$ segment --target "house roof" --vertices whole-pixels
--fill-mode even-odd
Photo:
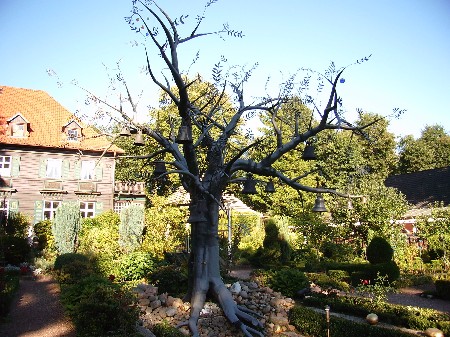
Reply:
[[[432,169],[411,173],[391,176],[386,179],[385,184],[388,187],[394,187],[404,194],[408,202],[413,205],[414,208],[423,208],[436,202],[442,202],[446,206],[450,205],[450,167],[443,167],[445,168]]]
[[[73,114],[67,110],[48,94],[44,91],[11,87],[7,86],[0,86],[0,143],[6,144],[39,147],[43,147],[98,151],[116,152],[123,153],[124,151],[111,143],[105,135],[101,135],[94,127],[85,124]],[[6,133],[10,119],[20,114],[29,124],[29,136],[25,137],[11,137]],[[75,121],[82,129],[83,136],[79,142],[68,141],[62,132],[64,126],[73,121]]]

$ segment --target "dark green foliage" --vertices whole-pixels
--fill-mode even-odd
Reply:
[[[160,293],[164,293],[166,292],[172,296],[176,297],[180,297],[187,293],[188,277],[188,273],[187,266],[165,265],[157,268],[151,273],[148,276],[149,282],[154,285],[157,286]]]
[[[23,262],[29,261],[30,257],[31,248],[26,238],[19,237],[13,236],[6,236],[2,238],[2,240],[4,257],[6,264],[17,265]]]
[[[30,255],[31,249],[27,240],[27,229],[29,225],[28,219],[20,213],[15,213],[11,212],[7,219],[1,217],[0,228],[0,260],[4,260],[6,264],[18,265],[23,262],[28,262],[30,259]]]
[[[0,318],[5,317],[8,313],[15,294],[19,286],[19,276],[10,272],[6,272],[4,268],[0,266]]]
[[[354,247],[348,244],[342,243],[338,243],[327,241],[322,244],[321,249],[324,257],[330,260],[337,262],[343,262],[353,260],[355,256],[355,251]]]
[[[383,328],[380,326],[371,326],[365,322],[361,323],[337,317],[331,316],[330,323],[330,334],[334,337],[362,336],[369,337],[411,337],[416,335],[393,329]],[[320,313],[308,308],[300,306],[297,306],[290,310],[290,323],[294,325],[301,333],[311,336],[327,336],[327,329],[325,315],[324,313]]]
[[[34,225],[34,232],[36,236],[37,240],[37,246],[36,248],[41,251],[52,245],[54,241],[52,233],[52,224],[50,220],[45,220],[39,222]]]
[[[446,279],[448,280],[436,280],[435,283],[437,293],[439,297],[443,299],[450,300],[450,279]]]
[[[119,280],[126,281],[139,280],[143,278],[147,275],[153,270],[154,266],[154,261],[152,256],[149,253],[137,251],[129,254],[123,255],[119,263],[118,276]]]
[[[362,280],[366,280],[373,284],[379,272],[381,277],[387,276],[387,282],[391,283],[397,280],[400,276],[400,270],[395,261],[390,261],[386,263],[370,264],[360,264],[361,268],[351,273],[351,281],[352,285],[356,286],[361,285]]]
[[[74,261],[89,262],[89,260],[85,255],[76,253],[67,253],[58,256],[55,261],[54,268],[56,270],[60,270],[64,266],[73,263]]]
[[[255,270],[252,275],[261,285],[267,286],[271,288],[276,291],[281,292],[285,296],[291,297],[295,297],[298,291],[304,288],[309,286],[309,281],[305,274],[301,271],[297,269],[283,269],[279,270]]]
[[[99,276],[94,275],[82,279],[76,283],[62,286],[61,299],[64,307],[74,323],[79,337],[96,337],[113,336],[117,337],[128,336],[136,336],[135,325],[138,318],[138,310],[134,304],[134,299],[131,294],[121,289],[119,285],[115,284],[104,278]]]
[[[368,313],[374,313],[379,316],[379,320],[385,323],[402,327],[418,330],[424,330],[432,326],[437,327],[443,331],[445,335],[450,333],[449,327],[450,319],[450,315],[431,309],[412,307],[386,303],[375,303],[369,299],[364,297],[344,296],[330,297],[319,295],[303,299],[304,305],[322,308],[326,305],[330,305],[333,311],[348,314],[362,318],[366,317]]]
[[[337,281],[341,281],[348,282],[350,278],[348,272],[343,270],[328,270],[327,275],[332,279]]]
[[[317,285],[323,289],[335,289],[343,291],[348,291],[351,289],[350,288],[349,284],[341,279],[336,276],[332,277],[324,273],[306,273],[307,277],[309,281]]]
[[[387,240],[381,237],[374,237],[369,244],[366,251],[367,259],[371,264],[385,263],[391,261],[393,256],[393,250],[391,246]]]
[[[184,337],[184,335],[181,331],[167,323],[165,320],[164,322],[156,324],[155,325],[152,331],[156,337]]]
[[[254,266],[268,269],[275,266],[284,265],[288,263],[291,256],[292,250],[287,241],[280,237],[279,230],[274,220],[270,219],[265,226],[265,237],[263,241],[263,246],[258,248],[255,253],[250,259],[250,261]]]

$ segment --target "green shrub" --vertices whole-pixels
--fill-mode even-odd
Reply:
[[[435,283],[437,293],[439,297],[443,299],[450,300],[450,279],[445,279],[447,280],[441,279],[443,280],[436,280]]]
[[[369,244],[366,250],[367,260],[372,264],[386,263],[392,260],[393,254],[393,250],[391,246],[387,240],[383,238],[379,237],[374,237]]]
[[[284,295],[290,297],[295,297],[297,292],[302,289],[309,286],[309,282],[304,272],[300,271],[301,270],[290,268],[292,269],[270,270],[254,270],[252,274],[252,278],[261,285],[269,287],[276,291],[280,292]]]
[[[0,317],[5,317],[8,313],[15,294],[19,286],[19,275],[14,273],[10,273],[6,271],[4,267],[0,267]]]
[[[187,267],[172,265],[167,265],[165,266],[161,266],[156,268],[153,272],[148,275],[149,282],[158,287],[159,293],[167,293],[175,297],[180,297],[187,293],[188,278],[188,274]]]
[[[54,249],[54,238],[52,232],[52,222],[49,220],[45,220],[39,222],[34,225],[34,232],[37,239],[37,246],[36,248],[41,251],[45,249]]]
[[[31,248],[26,238],[19,237],[13,236],[6,236],[1,239],[4,247],[3,254],[4,252],[4,257],[6,264],[19,265],[20,263],[29,261],[30,259]]]
[[[70,253],[75,252],[78,241],[78,235],[81,228],[81,216],[79,204],[75,202],[63,202],[56,210],[55,217],[52,226],[52,231],[55,241],[55,245],[59,254]]]
[[[400,276],[400,270],[395,261],[390,261],[386,263],[371,264],[361,265],[361,269],[350,274],[352,286],[359,286],[363,281],[367,281],[373,284],[376,280],[378,273],[382,276],[387,276],[388,283],[392,283],[397,280]]]
[[[154,266],[154,261],[152,256],[149,253],[137,251],[129,254],[123,255],[119,262],[118,275],[116,275],[120,280],[124,281],[128,281],[139,280],[144,278],[153,270]]]
[[[336,278],[333,278],[324,273],[305,273],[308,278],[310,282],[312,282],[317,285],[323,289],[335,289],[343,291],[349,291],[350,289],[350,285],[346,282]]]
[[[145,225],[144,220],[144,206],[137,204],[133,204],[128,207],[123,209],[120,214],[119,237],[119,244],[125,252],[132,252],[137,249],[141,245],[143,237],[143,233]]]
[[[361,323],[333,316],[330,316],[330,334],[335,337],[361,336],[372,337],[411,337],[416,335],[398,330],[386,328],[379,326],[373,326],[366,323]],[[325,316],[325,314],[317,312],[312,309],[300,306],[296,306],[289,312],[290,323],[296,327],[301,333],[311,336],[327,336],[327,326]]]
[[[407,306],[385,303],[375,303],[368,298],[352,296],[341,296],[333,297],[321,295],[316,295],[305,299],[302,302],[306,305],[322,308],[326,305],[330,305],[335,312],[343,313],[364,318],[369,313],[374,313],[378,315],[380,321],[389,324],[416,330],[424,330],[431,326],[437,327],[443,331],[445,336],[450,333],[450,315],[431,309]]]
[[[89,262],[89,260],[85,255],[77,253],[67,253],[58,256],[55,261],[54,268],[55,270],[59,270],[65,265],[67,265],[73,263],[74,261]]]
[[[165,321],[164,322],[155,324],[152,331],[156,337],[184,337],[184,335],[182,332]]]
[[[61,300],[66,310],[76,327],[77,336],[82,337],[96,337],[113,336],[117,337],[128,336],[135,336],[135,325],[138,319],[139,311],[135,305],[133,296],[129,293],[123,290],[117,285],[102,277],[93,275],[80,280],[80,282],[62,286]]]
[[[350,277],[348,272],[343,270],[328,270],[327,275],[332,279],[338,281],[342,281],[346,282],[349,281],[349,277]]]

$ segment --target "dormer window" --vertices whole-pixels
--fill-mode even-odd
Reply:
[[[70,121],[70,122],[63,126],[62,133],[63,131],[63,138],[70,142],[78,142],[81,140],[82,134],[82,127],[74,120]]]
[[[78,141],[78,130],[76,129],[71,129],[73,130],[68,130],[67,133],[67,140],[70,141]]]
[[[7,120],[8,126],[8,135],[11,137],[15,137],[19,138],[28,137],[29,135],[29,122],[19,113]]]

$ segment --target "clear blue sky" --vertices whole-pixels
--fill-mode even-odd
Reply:
[[[220,0],[211,7],[203,26],[204,30],[219,28],[228,21],[231,28],[244,31],[244,39],[228,38],[224,41],[214,36],[209,36],[181,49],[184,65],[188,66],[194,54],[200,50],[200,61],[195,69],[209,79],[210,70],[221,55],[225,55],[232,64],[250,65],[259,62],[250,90],[255,95],[268,75],[278,79],[304,67],[322,71],[333,61],[340,67],[372,53],[370,62],[350,68],[345,77],[346,81],[339,90],[351,119],[356,108],[387,115],[396,107],[407,109],[406,114],[391,123],[390,130],[398,136],[412,134],[417,137],[425,125],[440,124],[450,133],[450,110],[447,103],[450,93],[450,0],[339,0],[282,0],[278,1],[252,0]],[[144,107],[155,96],[156,88],[139,71],[144,64],[143,48],[130,46],[133,40],[143,41],[141,37],[130,30],[123,17],[130,14],[131,0],[82,0],[74,1],[42,0],[36,1],[0,0],[0,84],[11,86],[44,90],[71,111],[84,110],[84,93],[69,84],[72,79],[96,93],[104,93],[109,82],[104,64],[111,69],[119,59],[134,93],[145,89]],[[201,12],[206,1],[200,0],[186,1],[162,0],[158,3],[174,17],[189,13],[193,23],[194,14]],[[46,69],[53,69],[65,84],[60,88],[55,77],[48,77]]]

